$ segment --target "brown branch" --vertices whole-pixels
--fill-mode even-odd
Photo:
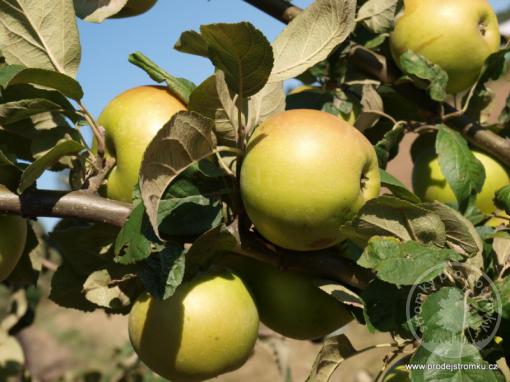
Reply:
[[[20,196],[4,188],[0,188],[0,213],[7,214],[14,214],[26,217],[50,217],[73,218],[94,222],[110,224],[116,226],[121,227],[131,212],[131,205],[126,203],[111,200],[103,198],[96,194],[84,191],[75,191],[71,192],[47,190],[35,190],[27,191]]]
[[[351,50],[350,62],[355,66],[385,84],[392,84],[395,90],[405,98],[413,101],[421,111],[433,116],[437,116],[441,106],[444,108],[444,112],[456,116],[445,122],[451,127],[462,133],[472,144],[495,157],[508,166],[510,166],[510,140],[499,136],[495,133],[482,127],[479,122],[462,113],[450,105],[437,103],[431,100],[426,93],[410,84],[393,84],[401,75],[399,71],[392,62],[385,59],[378,59],[376,54],[361,46],[356,46]],[[287,23],[293,18],[297,16],[301,10],[285,0],[244,0],[251,5],[283,22]]]

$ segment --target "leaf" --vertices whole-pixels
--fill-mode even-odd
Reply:
[[[435,202],[433,203],[423,203],[422,206],[432,211],[440,217],[446,228],[446,241],[449,247],[464,255],[465,256],[472,257],[483,252],[483,243],[478,233],[472,223],[456,210],[442,203]]]
[[[102,22],[107,18],[116,14],[127,4],[128,0],[74,0],[74,5],[75,11],[77,16],[85,21],[98,23]]]
[[[42,86],[57,90],[64,95],[77,101],[83,97],[83,91],[79,83],[73,78],[61,73],[50,70],[34,68],[27,68],[21,65],[7,65],[0,68],[0,87],[6,88],[10,85],[28,83]]]
[[[390,237],[381,237],[375,236],[369,240],[368,245],[357,263],[361,266],[365,268],[371,269],[376,272],[379,279],[396,285],[412,285],[432,280],[443,272],[449,260],[459,260],[460,256],[455,251],[448,249],[443,249],[433,246],[429,246],[413,241],[401,242],[397,239]]]
[[[496,192],[495,196],[494,201],[497,207],[504,210],[507,214],[510,214],[510,185],[507,185]]]
[[[378,141],[374,147],[377,155],[380,168],[386,168],[388,162],[394,158],[398,153],[400,143],[405,135],[405,127],[404,123],[399,125],[394,125],[393,128],[385,133],[381,140]],[[355,126],[358,126],[357,122]]]
[[[400,66],[405,73],[416,77],[421,80],[424,80],[426,84],[424,87],[428,90],[430,95],[433,100],[440,102],[444,101],[446,98],[446,87],[448,80],[448,76],[446,72],[437,65],[430,62],[428,59],[409,50],[400,56]]]
[[[253,131],[254,127],[266,120],[279,113],[285,111],[285,94],[283,85],[283,81],[281,82],[267,83],[263,89],[254,96],[250,98],[249,103],[250,104],[249,111],[250,109],[249,123],[247,131]]]
[[[185,265],[185,260],[183,248],[174,244],[169,244],[160,252],[154,254],[147,259],[143,267],[139,272],[139,276],[149,293],[153,296],[162,300],[166,299],[172,296],[176,289],[181,283],[184,277]]]
[[[159,236],[158,225],[158,211],[161,198],[166,189],[177,176],[193,164],[213,154],[216,147],[216,141],[212,132],[214,127],[212,121],[193,112],[179,112],[160,130],[151,142],[145,152],[140,171],[140,186],[142,198],[155,233]]]
[[[204,25],[200,28],[202,37],[206,42],[208,46],[209,57],[217,69],[225,72],[225,79],[230,89],[242,97],[248,97],[255,94],[261,90],[267,82],[273,66],[273,52],[271,46],[265,36],[250,23],[243,22],[235,24],[225,24],[227,23]]]
[[[53,70],[74,78],[77,72],[80,60],[80,45],[73,4],[71,0],[0,0],[0,49],[8,64],[20,64],[30,68],[36,68]]]
[[[326,338],[315,360],[310,373],[305,382],[328,382],[335,371],[343,361],[357,353],[347,337],[343,334],[335,337]]]
[[[505,319],[510,319],[510,277],[506,277],[495,282],[497,292],[500,296],[499,300],[501,301],[501,316]]]
[[[140,203],[132,211],[128,219],[124,224],[115,241],[114,252],[116,256],[115,261],[121,264],[132,264],[145,259],[151,254],[152,248],[151,243],[157,240],[153,233],[145,211],[144,205]],[[125,250],[121,257],[120,255],[123,250]]]
[[[485,170],[481,162],[477,159],[469,148],[466,141],[461,134],[444,125],[439,125],[439,130],[436,139],[435,145],[441,171],[452,189],[459,203],[463,203],[474,193],[480,192],[485,180]]]
[[[219,98],[216,86],[216,77],[214,75],[209,77],[203,82],[191,93],[188,107],[190,111],[197,112],[214,121],[215,129],[214,127],[215,133],[218,139],[218,144],[221,144],[229,146],[235,146],[236,142],[236,130],[233,124],[225,110]]]
[[[183,78],[177,78],[168,73],[147,57],[140,52],[136,52],[131,54],[130,54],[128,59],[130,63],[137,66],[146,72],[150,78],[159,83],[165,82],[172,93],[176,95],[186,106],[189,102],[189,98],[196,86],[193,82]]]
[[[82,292],[82,287],[86,277],[79,275],[69,264],[63,263],[53,275],[51,281],[51,291],[49,297],[49,299],[61,307],[75,309],[86,312],[91,312],[95,310],[96,306],[85,298]]]
[[[506,47],[495,52],[490,55],[486,60],[479,80],[479,84],[483,84],[490,81],[494,81],[498,80],[502,77],[508,72],[510,60],[510,47]]]
[[[340,302],[344,304],[352,306],[358,308],[363,308],[363,300],[357,294],[346,287],[340,284],[336,284],[329,281],[319,281],[315,283],[321,290],[330,295]]]
[[[29,99],[4,103],[0,104],[0,124],[6,125],[18,122],[31,117],[35,115],[47,112],[59,112],[63,111],[61,105],[55,103],[47,99],[33,98],[35,99]]]
[[[348,37],[355,27],[356,0],[339,1],[333,0],[317,0],[291,21],[281,34],[277,37],[273,44],[274,58],[274,65],[269,82],[280,82],[297,76],[316,64],[326,59],[333,50]]]
[[[498,264],[502,267],[507,263],[510,257],[510,237],[495,237],[493,241],[492,246],[498,260]]]
[[[208,47],[208,43],[204,39],[198,32],[191,30],[183,32],[174,46],[175,49],[181,52],[200,56],[208,58],[209,54]]]
[[[369,329],[374,329],[381,332],[395,331],[403,325],[407,321],[406,308],[407,299],[409,294],[409,288],[398,287],[392,284],[384,282],[378,279],[374,279],[363,292],[361,296],[364,302],[364,315],[368,325]]]
[[[364,247],[368,241],[373,236],[395,236],[403,241],[416,240],[426,243],[433,243],[439,246],[443,246],[446,239],[445,227],[439,216],[424,208],[401,199],[386,195],[367,201],[352,222],[348,223],[341,227],[341,231],[345,236]]]
[[[372,32],[378,34],[389,32],[393,30],[396,11],[398,0],[369,0],[362,5],[359,10],[357,16],[357,21],[360,22]]]
[[[401,183],[398,179],[394,177],[386,171],[380,168],[380,172],[381,184],[382,186],[387,188],[396,196],[400,198],[408,201],[412,203],[420,203],[420,198],[407,189],[404,184]]]
[[[356,120],[355,124],[356,128],[363,132],[376,124],[380,117],[381,116],[377,113],[384,112],[384,107],[383,102],[381,97],[376,90],[375,86],[371,84],[364,84],[362,88],[362,97],[361,101],[362,111]]]
[[[83,292],[87,300],[98,306],[110,309],[119,309],[130,306],[131,302],[130,297],[123,292],[119,285],[132,279],[133,276],[127,275],[122,280],[114,280],[107,270],[103,269],[90,274],[83,285]]]
[[[76,154],[85,148],[80,143],[73,140],[68,140],[63,142],[62,142],[56,146],[47,153],[28,166],[23,173],[21,179],[18,189],[20,193],[24,192],[27,189],[42,175],[44,171],[50,167],[60,159],[65,156]]]

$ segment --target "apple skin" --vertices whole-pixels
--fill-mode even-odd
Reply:
[[[487,57],[498,50],[500,45],[500,35],[497,17],[487,0],[406,0],[403,14],[397,19],[394,31],[390,35],[390,44],[392,55],[396,63],[400,66],[400,55],[409,50],[425,57],[432,62],[438,65],[447,72],[449,79],[446,91],[453,94],[460,92],[469,88],[476,82]]]
[[[27,221],[19,216],[9,215],[0,215],[0,282],[4,281],[12,272],[16,266],[22,254],[25,247],[27,235]]]
[[[103,111],[98,120],[99,124],[105,128],[106,154],[116,159],[116,164],[109,175],[106,189],[106,193],[109,198],[122,201],[131,202],[133,188],[137,183],[141,164],[145,150],[155,135],[171,118],[175,114],[186,109],[185,105],[165,88],[157,86],[142,86],[125,91],[112,100]]]
[[[240,179],[241,196],[247,213],[257,230],[269,241],[281,247],[298,251],[318,250],[335,245],[343,239],[340,228],[343,223],[354,216],[366,201],[377,196],[380,189],[379,169],[376,154],[370,142],[354,127],[333,115],[315,110],[298,109],[283,112],[271,118],[258,127],[248,143],[246,154],[242,165]]]
[[[111,17],[112,18],[122,18],[136,16],[142,14],[146,12],[154,6],[157,0],[128,0],[128,1],[121,11]]]
[[[315,285],[313,278],[296,272],[286,271],[281,271],[272,266],[244,256],[233,254],[227,254],[222,256],[220,263],[233,269],[246,283],[254,296],[261,320],[269,328],[286,337],[301,340],[310,340],[322,337],[344,326],[353,320],[352,316],[343,305],[333,297],[322,291]]]
[[[441,171],[438,158],[433,150],[424,150],[416,156],[412,176],[412,180],[414,192],[422,199],[426,201],[438,201],[451,204],[457,202],[455,195],[450,187]],[[493,200],[495,192],[506,185],[510,184],[510,172],[504,166],[494,159],[486,154],[478,151],[473,150],[473,154],[482,164],[485,170],[486,176],[485,182],[480,193],[476,197],[476,206],[483,212],[487,214],[493,213],[496,209]],[[501,219],[492,219],[488,225],[498,225]]]
[[[146,294],[141,296],[135,303],[129,316],[129,334],[132,345],[142,361],[155,372],[174,382],[190,382],[201,381],[238,368],[250,357],[258,335],[259,317],[253,298],[241,279],[229,271],[224,270],[200,276],[191,281],[183,283],[169,299],[162,301],[153,298]]]

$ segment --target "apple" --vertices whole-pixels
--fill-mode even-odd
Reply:
[[[111,17],[113,18],[122,18],[140,15],[146,12],[154,6],[157,0],[128,0],[126,4],[121,11],[116,14]]]
[[[434,150],[428,149],[420,152],[415,156],[412,177],[413,188],[416,194],[425,201],[438,201],[452,204],[456,203],[456,198],[452,190],[448,184],[440,168],[439,161]],[[476,206],[482,211],[487,214],[493,213],[496,209],[493,199],[496,191],[510,183],[510,172],[501,164],[493,158],[482,152],[473,150],[473,154],[482,164],[485,170],[486,176],[485,182],[480,193],[476,197]],[[501,218],[490,221],[490,225],[499,225]]]
[[[248,143],[240,174],[240,187],[242,200],[247,214],[260,234],[273,243],[281,247],[298,251],[318,250],[335,245],[343,239],[339,228],[360,209],[366,201],[377,196],[380,188],[378,163],[375,151],[363,134],[346,122],[327,113],[315,110],[298,109],[283,112],[267,120],[257,128]]]
[[[281,271],[272,266],[244,256],[232,254],[228,254],[219,259],[220,263],[230,267],[245,281],[254,296],[261,320],[266,326],[284,336],[299,340],[310,340],[322,337],[342,327],[352,321],[353,317],[342,304],[333,297],[319,289],[314,283],[314,279],[303,274],[289,271]]]
[[[22,254],[25,247],[27,234],[27,224],[26,220],[18,216],[12,215],[0,215],[0,282],[4,281],[12,272],[16,266]]]
[[[317,86],[303,85],[295,88],[290,91],[287,96],[287,110],[298,109],[305,107],[321,110],[324,103],[333,101],[331,93],[324,90]],[[360,104],[350,99],[348,100],[353,104],[353,108],[350,113],[339,113],[338,117],[351,124],[355,123],[357,118],[361,111]]]
[[[109,174],[106,191],[109,198],[127,202],[131,202],[133,188],[138,180],[140,167],[145,149],[159,130],[169,121],[172,116],[178,112],[186,109],[185,105],[165,88],[157,86],[142,86],[125,91],[112,100],[103,111],[98,120],[99,124],[105,129],[106,155],[116,158],[116,165]]]
[[[238,368],[246,361],[251,354],[258,335],[259,317],[253,298],[243,282],[239,277],[227,270],[222,270],[201,275],[179,286],[173,296],[163,301],[151,297],[147,294],[142,295],[135,303],[129,315],[129,337],[136,352],[146,365],[161,376],[175,382],[188,382],[201,381]]]
[[[497,16],[487,0],[405,0],[404,11],[397,18],[394,31],[390,35],[390,44],[392,55],[396,63],[400,66],[400,56],[405,52],[410,50],[425,57],[445,70],[449,78],[446,91],[450,93],[457,93],[467,89],[476,82],[487,57],[498,50],[500,45],[500,36]]]

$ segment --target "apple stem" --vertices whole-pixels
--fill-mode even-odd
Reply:
[[[78,104],[81,110],[80,110],[86,121],[89,125],[92,130],[94,136],[98,143],[97,152],[100,157],[103,157],[105,153],[105,145],[104,130],[99,126],[95,120],[92,115],[85,106],[82,101],[79,101]]]

